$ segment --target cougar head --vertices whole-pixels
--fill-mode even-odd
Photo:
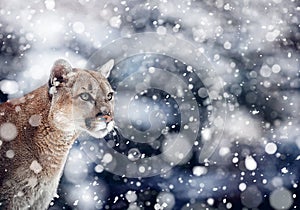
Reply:
[[[114,104],[114,100],[113,91],[107,79],[114,64],[112,59],[95,71],[73,68],[71,66],[67,61],[61,59],[56,61],[52,69],[49,81],[49,92],[51,99],[50,117],[56,127],[64,131],[84,131],[96,138],[101,138],[108,134],[114,127],[114,112],[113,108]]]

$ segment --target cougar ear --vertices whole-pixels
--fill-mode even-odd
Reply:
[[[67,81],[67,74],[71,72],[72,72],[72,68],[70,64],[65,60],[63,59],[58,59],[54,64],[52,68],[49,81],[49,85],[52,86],[57,86],[61,83],[66,83]]]
[[[108,78],[112,69],[114,65],[114,61],[115,60],[111,59],[103,65],[96,70],[98,71],[106,78]]]

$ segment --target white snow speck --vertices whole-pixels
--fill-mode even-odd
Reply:
[[[186,70],[189,72],[193,72],[193,67],[189,65],[190,66],[187,66]]]
[[[228,41],[226,41],[223,46],[224,46],[225,49],[230,50],[231,48],[231,43]]]
[[[160,35],[165,35],[167,33],[167,29],[163,26],[159,26],[158,28],[157,26],[157,33]]]
[[[138,170],[139,170],[140,173],[143,173],[147,170],[146,169],[144,166],[140,166]]]
[[[193,175],[198,176],[205,175],[207,172],[208,171],[206,167],[200,166],[195,166],[193,169]]]
[[[33,115],[29,118],[29,122],[31,126],[36,127],[40,125],[42,120],[42,116],[37,114],[34,115]]]
[[[110,163],[113,159],[112,155],[110,153],[106,153],[103,157],[102,162],[108,164],[106,163]]]
[[[198,91],[198,95],[202,98],[204,98],[208,96],[208,90],[207,89],[202,87],[202,89],[201,87]]]
[[[267,65],[263,65],[260,70],[260,74],[262,77],[266,77],[266,78],[271,76],[272,71],[270,67]]]
[[[276,29],[273,31],[271,31],[267,33],[265,37],[267,41],[272,42],[276,40],[274,39],[278,38],[276,37],[280,35],[280,31]]]
[[[148,72],[149,70],[149,73],[153,74],[155,71],[155,67],[149,67]]]
[[[207,129],[203,129],[201,132],[202,139],[205,141],[209,141],[211,138],[211,134],[212,136],[211,131],[210,129],[206,128]]]
[[[152,98],[153,100],[157,100],[159,98],[155,95],[153,95]]]
[[[129,203],[135,202],[137,200],[137,196],[135,191],[128,191],[125,196]]]
[[[219,151],[219,155],[222,156],[224,156],[230,153],[230,148],[226,147],[221,147]]]
[[[241,191],[245,191],[247,187],[248,186],[244,183],[240,183],[239,186],[239,190]]]
[[[239,160],[238,157],[233,157],[232,162],[234,163],[238,163]]]
[[[99,173],[103,172],[104,168],[102,165],[98,164],[99,165],[96,165],[94,169],[95,171],[95,172]]]
[[[47,0],[43,3],[45,3],[45,7],[49,10],[51,10],[55,9],[55,1],[53,0]]]
[[[83,23],[81,22],[74,22],[72,26],[74,32],[78,34],[80,34],[84,32],[85,31],[85,27]]]
[[[12,150],[8,150],[6,153],[6,157],[11,159],[12,158],[15,156],[15,152]]]
[[[120,28],[120,26],[122,22],[120,16],[114,16],[110,18],[109,23],[111,27],[116,28]]]
[[[128,152],[128,159],[132,161],[136,161],[136,160],[140,159],[141,155],[140,151],[136,148],[131,148]]]
[[[157,204],[156,205],[156,209],[160,209],[169,210],[173,209],[173,208],[175,204],[175,198],[173,194],[168,192],[160,192],[157,197],[156,200]],[[159,207],[161,208],[158,208]]]
[[[7,122],[8,123],[3,123],[0,127],[0,137],[7,141],[10,141],[16,138],[17,134],[17,129],[15,125],[11,123]]]
[[[73,204],[75,206],[77,206],[79,201],[80,200],[75,200]]]
[[[212,206],[214,203],[214,199],[212,198],[208,198],[207,201],[208,205]]]
[[[39,173],[42,171],[42,166],[38,163],[39,162],[35,160],[33,161],[32,162],[30,166],[30,168],[33,172],[34,170],[34,173],[38,174]]]
[[[13,94],[18,92],[19,88],[19,86],[17,82],[12,80],[2,80],[0,83],[0,87],[2,92],[8,94]]]
[[[275,63],[272,67],[272,72],[274,73],[278,73],[282,70],[281,69],[280,65],[276,64]]]
[[[245,160],[245,166],[248,170],[252,171],[256,169],[257,167],[257,162],[255,160],[252,156],[247,156]]]
[[[288,169],[285,167],[284,166],[281,170],[282,173],[284,174],[288,173]]]
[[[277,150],[277,145],[275,143],[271,142],[269,143],[267,143],[265,147],[265,150],[267,154],[275,154]]]
[[[228,10],[227,11],[232,9],[231,5],[228,3],[227,2],[224,6],[224,10]]]

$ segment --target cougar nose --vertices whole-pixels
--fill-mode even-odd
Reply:
[[[99,112],[99,114],[98,112],[96,116],[97,118],[101,118],[105,119],[105,120],[107,123],[111,121],[112,121],[111,113],[107,112]]]

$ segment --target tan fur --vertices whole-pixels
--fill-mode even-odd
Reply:
[[[113,100],[108,100],[105,98],[108,93],[112,91],[107,79],[98,72],[76,69],[68,72],[63,64],[59,63],[54,66],[52,72],[53,74],[50,79],[56,79],[55,76],[63,76],[58,74],[56,70],[63,74],[64,81],[56,84],[54,93],[49,94],[49,86],[46,84],[21,98],[12,100],[0,105],[0,134],[1,145],[0,150],[0,209],[35,209],[40,210],[47,209],[51,200],[56,193],[57,188],[69,150],[75,140],[83,130],[96,137],[103,137],[111,130],[113,121],[106,124],[106,128],[99,130],[97,126],[101,119],[96,114],[105,111],[113,117]],[[16,126],[17,131],[17,135],[13,140],[9,140],[1,138],[1,132],[7,132],[1,129],[2,123],[11,123]],[[83,92],[88,92],[95,99],[94,103],[82,100],[79,95]],[[87,127],[84,121],[89,118],[91,122],[91,127]],[[36,125],[29,121],[34,119],[41,123]],[[13,151],[14,156],[8,155],[7,151]]]

